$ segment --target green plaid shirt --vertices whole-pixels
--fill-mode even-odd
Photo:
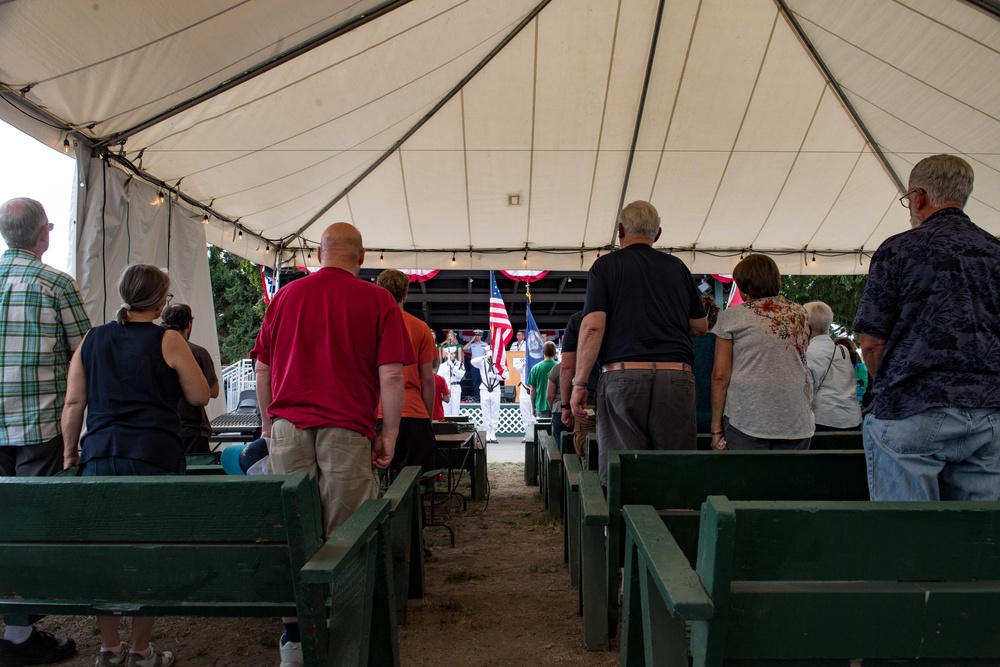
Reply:
[[[19,249],[8,249],[0,257],[0,388],[2,411],[0,415],[0,446],[19,446],[40,444],[58,436],[61,431],[60,421],[67,387],[67,372],[71,356],[90,327],[77,286],[71,277],[46,265],[35,254]]]

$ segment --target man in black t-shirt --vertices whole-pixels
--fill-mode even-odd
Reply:
[[[707,321],[701,299],[690,272],[680,259],[651,247],[661,234],[659,214],[649,202],[637,201],[626,206],[618,216],[618,233],[621,249],[596,260],[590,270],[572,385],[571,403],[574,418],[586,418],[587,379],[596,360],[603,367],[596,397],[600,479],[607,484],[607,455],[609,450],[695,449],[695,418],[696,398],[691,337],[702,337],[707,331]]]

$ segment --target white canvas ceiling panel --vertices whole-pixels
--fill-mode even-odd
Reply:
[[[736,151],[785,152],[797,152],[812,123],[826,83],[815,65],[805,52],[791,29],[782,21],[776,26],[736,143]]]
[[[828,247],[849,249],[863,246],[871,252],[887,236],[904,230],[908,225],[906,211],[895,201],[900,195],[885,175],[885,169],[876,156],[869,150],[865,150],[858,161],[823,226],[824,234],[833,230],[844,230],[842,240],[833,245],[829,243],[821,244]],[[820,244],[818,239],[815,244]]]
[[[708,215],[728,161],[728,153],[718,152],[671,152],[665,154],[660,168],[655,190],[649,200],[660,212],[663,232],[657,245],[664,247],[689,245],[699,241],[698,235]],[[630,187],[629,200],[642,197],[637,193],[633,198]],[[732,245],[738,245],[734,237]],[[738,231],[734,230],[734,236],[739,235]]]
[[[666,3],[657,44],[637,146],[638,151],[654,151],[658,154],[662,151],[673,114],[675,101],[682,79],[686,72],[685,67],[701,0],[679,0]],[[647,45],[651,37],[651,30],[656,10],[656,3],[651,2],[643,6],[650,29],[636,33],[635,40],[640,42],[645,35]]]
[[[718,247],[730,245],[734,239],[741,239],[740,246],[749,245],[759,246],[756,240],[757,235],[766,220],[780,193],[795,159],[795,153],[734,153],[727,167],[717,195],[705,224],[697,240],[699,246]],[[793,236],[789,236],[777,247],[786,248],[801,245],[801,239],[810,231],[799,228]]]
[[[535,45],[533,29],[529,26],[521,32],[463,88],[459,96],[463,111],[466,151],[497,150],[531,150],[534,93],[533,92]]]
[[[414,246],[414,236],[410,221],[404,187],[402,167],[399,155],[397,152],[384,162],[352,191],[350,205],[356,225],[364,236],[368,247],[385,247],[406,248]]]
[[[380,153],[371,151],[352,153],[352,158],[359,163],[359,167],[344,174],[335,174],[314,184],[304,180],[293,180],[294,185],[279,180],[265,188],[255,189],[233,199],[222,210],[241,219],[242,223],[252,228],[263,231],[268,238],[279,238],[295,232],[321,207],[331,201],[330,190],[340,192],[352,182],[364,166],[373,163]]]
[[[579,243],[592,247],[611,243],[615,238],[616,221],[623,179],[628,159],[628,151],[604,151],[598,154],[587,218],[584,224],[579,231],[583,233]],[[567,245],[573,237],[567,232],[563,245]]]
[[[834,247],[845,247],[851,240],[848,232],[841,228],[828,233],[830,229],[825,223],[826,219],[858,161],[858,154],[845,153],[803,153],[798,156],[779,197],[754,243],[755,247],[767,248],[783,246],[789,237],[804,239],[802,246],[825,248]],[[823,238],[834,245],[822,244]],[[860,246],[860,240],[855,245]]]
[[[612,51],[617,3],[609,2],[592,4],[587,11],[579,11],[578,4],[571,2],[553,2],[535,21],[538,48],[536,64],[534,148],[536,152],[573,150],[590,151],[597,148],[602,124],[608,85],[608,74]]]
[[[776,9],[771,0],[751,0],[735,3],[718,0],[703,0],[686,68],[698,74],[684,78],[666,145],[670,151],[731,150],[734,144],[777,18]]]
[[[407,151],[401,152],[409,214],[413,224],[416,245],[425,248],[454,248],[467,245],[468,211],[464,153],[460,151]],[[383,240],[388,247],[406,247],[393,238]]]
[[[865,138],[828,85],[824,93],[805,141],[801,149],[804,152],[858,153],[865,146]]]
[[[75,124],[99,123],[92,133],[96,136],[117,132],[229,79],[265,59],[370,10],[380,2],[376,0],[325,2],[304,0],[278,13],[266,3],[192,0],[163,0],[138,4],[129,0],[105,0],[100,3],[68,3],[55,0],[39,0],[28,3],[6,3],[0,11],[0,80],[16,85],[37,83],[31,94],[53,113]],[[10,56],[29,53],[33,56],[25,59]],[[97,80],[111,85],[93,85]],[[120,81],[128,81],[128,85],[114,85]]]
[[[476,151],[467,153],[470,227],[466,230],[454,229],[456,241],[470,244],[478,248],[498,248],[522,245],[527,238],[530,183],[528,176],[530,172],[531,153],[526,151]],[[516,194],[521,197],[519,205],[510,205],[508,199],[509,194]]]
[[[529,204],[530,212],[529,236],[525,240],[532,246],[579,246],[582,241],[583,226],[587,218],[593,180],[596,152],[568,151],[536,152],[532,169],[532,185]]]

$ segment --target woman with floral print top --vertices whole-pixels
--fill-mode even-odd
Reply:
[[[722,312],[713,331],[717,337],[712,386],[712,449],[808,449],[814,430],[814,420],[811,408],[811,385],[805,361],[810,335],[805,309],[780,295],[780,274],[774,261],[765,255],[753,253],[734,268],[734,279],[746,302]]]

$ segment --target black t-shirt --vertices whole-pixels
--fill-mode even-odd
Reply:
[[[571,316],[566,326],[562,341],[562,353],[576,353],[578,344],[580,326],[583,315],[583,311],[579,311]],[[599,364],[595,362],[587,381],[587,388],[588,392],[587,405],[593,405],[596,403],[596,393],[601,369]]]
[[[689,335],[690,320],[705,317],[705,311],[692,276],[681,260],[645,244],[633,244],[596,260],[589,271],[584,316],[592,312],[605,312],[607,317],[599,358],[601,365],[621,361],[661,361],[693,364],[694,357]]]

